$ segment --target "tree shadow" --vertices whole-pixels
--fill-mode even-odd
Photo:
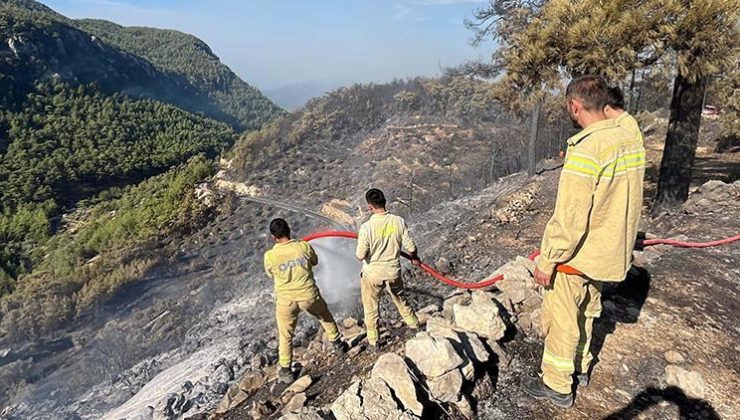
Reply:
[[[663,401],[670,402],[679,408],[679,418],[684,419],[696,419],[719,420],[720,417],[714,408],[706,400],[693,398],[688,397],[679,387],[672,386],[663,389],[652,387],[647,388],[633,398],[629,404],[620,410],[612,413],[605,417],[604,420],[620,420],[635,419],[651,407],[658,404]]]
[[[726,161],[716,157],[696,157],[692,172],[692,184],[701,185],[710,180],[720,180],[724,182],[731,183],[740,178],[740,162]]]
[[[602,313],[600,319],[595,320],[592,335],[591,352],[594,358],[590,367],[592,371],[599,361],[599,355],[603,347],[606,337],[614,332],[618,323],[626,323],[631,324],[637,322],[650,289],[651,277],[646,269],[634,266],[625,280],[616,284],[606,283],[602,291]]]

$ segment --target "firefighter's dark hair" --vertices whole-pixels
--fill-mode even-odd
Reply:
[[[366,200],[368,204],[369,204],[375,208],[384,208],[386,205],[386,199],[383,192],[378,189],[374,188],[367,191],[365,195]]]
[[[624,95],[622,91],[619,86],[615,86],[608,89],[607,100],[607,105],[613,108],[618,109],[625,110],[625,100]]]
[[[279,239],[286,238],[290,238],[290,228],[288,224],[284,219],[280,218],[276,218],[271,221],[269,226],[270,232],[274,237]]]
[[[566,99],[577,99],[583,105],[586,110],[590,111],[603,110],[607,103],[607,83],[602,77],[594,75],[585,75],[573,79],[566,88]]]

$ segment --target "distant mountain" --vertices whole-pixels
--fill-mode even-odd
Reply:
[[[264,89],[264,94],[281,107],[289,111],[295,110],[306,104],[310,99],[322,96],[342,86],[351,83],[321,81],[314,80],[280,86],[280,87],[269,89]]]
[[[76,21],[78,26],[109,44],[148,60],[160,71],[182,77],[192,86],[196,88],[198,94],[209,98],[221,111],[236,119],[241,127],[247,129],[256,129],[281,114],[280,110],[258,90],[245,82],[220,61],[207,44],[195,36],[176,31],[144,27],[124,27],[108,21],[83,19]]]
[[[106,21],[73,21],[36,2],[28,0],[2,0],[0,4],[0,90],[0,103],[9,106],[19,103],[38,81],[59,81],[72,84],[96,83],[105,93],[123,93],[132,97],[158,99],[192,112],[199,112],[242,130],[256,129],[281,114],[281,110],[254,88],[242,81],[213,55],[209,47],[195,37],[177,32],[145,28],[125,28]]]

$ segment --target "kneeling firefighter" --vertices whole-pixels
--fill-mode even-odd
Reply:
[[[318,263],[318,257],[311,245],[306,242],[291,239],[289,224],[283,219],[278,218],[271,221],[270,226],[271,235],[276,243],[273,248],[267,251],[264,256],[264,266],[267,276],[275,281],[276,315],[279,343],[279,382],[290,383],[295,379],[291,368],[292,360],[292,342],[299,312],[304,311],[317,318],[329,341],[331,341],[336,354],[344,354],[346,348],[339,335],[337,325],[315,283],[313,269]]]

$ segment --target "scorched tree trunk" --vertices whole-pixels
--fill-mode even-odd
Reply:
[[[668,209],[683,203],[687,199],[698,140],[702,109],[702,103],[705,86],[703,78],[693,81],[683,76],[679,73],[675,80],[671,104],[669,123],[660,170],[655,205],[654,209]]]

